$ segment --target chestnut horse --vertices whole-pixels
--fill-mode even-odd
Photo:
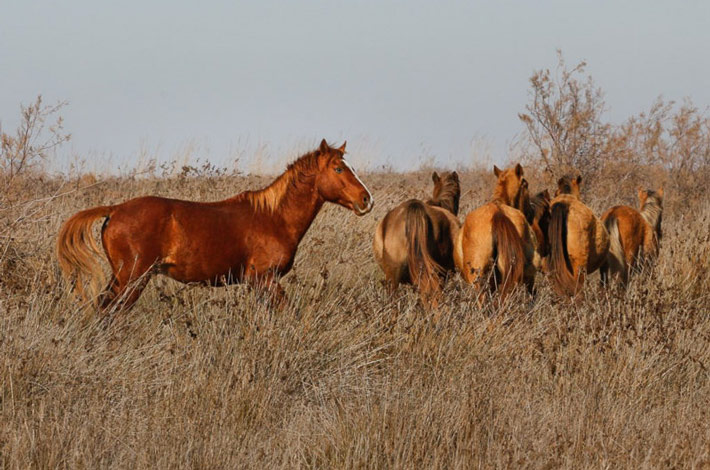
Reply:
[[[559,180],[555,198],[551,201],[550,210],[551,215],[548,231],[548,238],[550,245],[550,253],[548,265],[555,290],[561,295],[575,297],[581,292],[586,274],[590,274],[600,268],[605,261],[609,247],[609,235],[604,225],[594,214],[591,209],[579,200],[579,186],[582,180],[581,176],[574,178],[565,176]]]
[[[453,253],[454,240],[459,230],[460,224],[457,218],[460,194],[459,178],[457,172],[445,173],[440,177],[435,171],[431,177],[434,183],[433,198],[425,202],[415,199],[404,202],[390,211],[378,225],[373,242],[373,248],[376,260],[384,272],[388,287],[393,291],[401,283],[411,283],[418,288],[423,303],[436,307],[442,286],[442,279],[450,272],[454,270]]]
[[[332,202],[352,210],[361,217],[374,207],[371,194],[344,158],[345,143],[339,148],[331,148],[324,139],[318,149],[299,158],[267,188],[256,191],[247,191],[229,199],[217,202],[196,202],[154,197],[140,197],[117,205],[97,207],[79,212],[66,221],[60,230],[57,245],[57,255],[62,270],[86,300],[83,284],[89,283],[89,300],[97,300],[103,272],[99,263],[100,252],[92,234],[92,225],[96,220],[105,219],[101,233],[103,247],[113,273],[100,303],[101,309],[120,303],[122,308],[128,308],[137,300],[152,274],[159,273],[185,283],[200,282],[215,286],[241,282],[267,289],[271,301],[284,302],[284,293],[276,278],[290,271],[300,241],[325,202]]]
[[[492,291],[500,287],[500,297],[501,303],[514,285],[525,282],[529,292],[533,291],[535,274],[540,262],[535,235],[522,212],[514,207],[523,207],[522,199],[527,195],[527,183],[523,177],[523,169],[519,163],[514,169],[501,170],[494,166],[494,172],[498,179],[492,201],[469,213],[456,239],[454,257],[456,265],[466,282],[474,285],[478,294],[478,301],[481,302],[487,280]]]
[[[609,269],[615,275],[619,276],[622,285],[627,284],[629,274],[636,268],[645,263],[653,261],[657,257],[661,235],[663,188],[656,191],[639,189],[638,193],[640,212],[628,206],[615,206],[603,214],[602,220],[609,233],[610,239],[610,246],[606,264],[601,268],[602,282],[606,283]]]

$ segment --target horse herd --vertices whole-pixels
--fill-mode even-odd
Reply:
[[[198,282],[213,285],[245,283],[265,291],[273,303],[283,306],[284,292],[277,279],[291,270],[297,247],[325,202],[337,203],[361,216],[371,212],[374,202],[371,194],[344,157],[346,143],[336,149],[323,140],[317,149],[298,158],[269,187],[256,191],[246,191],[223,201],[203,203],[156,197],[140,197],[117,205],[96,207],[74,214],[60,229],[57,244],[58,262],[71,287],[100,308],[128,308],[134,304],[153,275],[160,273],[185,283]],[[437,306],[446,277],[458,269],[466,283],[473,285],[479,304],[487,292],[498,292],[501,303],[516,285],[522,284],[534,294],[536,272],[547,272],[557,293],[566,298],[580,297],[585,276],[599,268],[603,285],[612,273],[624,285],[635,268],[657,257],[661,231],[663,191],[639,190],[640,210],[625,206],[612,207],[599,219],[580,199],[580,178],[561,177],[553,199],[546,189],[531,197],[523,168],[519,164],[504,171],[494,167],[497,182],[490,202],[470,212],[461,225],[458,218],[460,187],[458,173],[433,174],[434,191],[430,201],[408,200],[387,213],[376,229],[372,250],[391,290],[401,283],[411,283],[419,290],[424,305]],[[102,247],[113,274],[106,285],[101,264],[102,254],[92,233],[93,222],[104,219],[101,231]]]

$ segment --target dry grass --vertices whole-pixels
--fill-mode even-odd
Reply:
[[[257,296],[241,287],[218,289],[179,285],[162,277],[154,280],[134,309],[107,327],[65,295],[52,250],[60,222],[79,209],[148,193],[203,200],[220,199],[268,182],[263,178],[112,179],[45,200],[76,185],[54,180],[27,184],[27,198],[35,202],[2,208],[0,270],[0,468],[241,468],[311,467],[408,468],[578,468],[707,467],[710,463],[710,306],[710,202],[706,196],[689,204],[668,191],[661,258],[654,271],[634,279],[626,295],[603,295],[596,287],[598,275],[591,276],[585,301],[574,308],[555,301],[545,279],[534,302],[518,292],[516,306],[497,312],[478,308],[457,278],[448,284],[441,322],[434,325],[409,288],[393,299],[384,293],[371,251],[373,229],[386,210],[407,197],[423,197],[430,187],[428,172],[404,175],[365,175],[377,201],[373,213],[361,218],[329,205],[317,219],[300,248],[293,272],[283,279],[291,304],[286,312],[270,313]],[[469,172],[462,175],[462,216],[488,198],[493,176]],[[635,193],[590,193],[588,200],[597,213],[612,204],[632,201]]]

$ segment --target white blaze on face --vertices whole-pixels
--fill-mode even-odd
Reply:
[[[351,172],[356,179],[363,187],[367,191],[369,199],[369,204],[365,211],[371,210],[374,204],[374,199],[371,193],[365,184],[364,184],[355,171],[355,170],[347,161],[343,159],[343,163]]]

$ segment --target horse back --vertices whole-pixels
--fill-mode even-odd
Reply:
[[[275,239],[268,232],[276,230],[266,219],[260,223],[255,213],[247,203],[204,203],[149,196],[133,199],[116,206],[103,231],[104,246],[112,265],[124,264],[133,258],[140,257],[158,265],[164,273],[177,280],[185,282],[211,281],[224,276],[238,278],[247,267],[247,263],[255,252],[270,254],[280,247],[268,247],[269,240]],[[268,259],[261,264],[268,265]]]

